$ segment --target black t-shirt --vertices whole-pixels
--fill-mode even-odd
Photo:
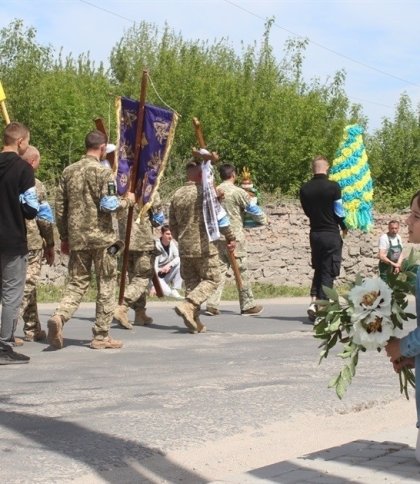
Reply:
[[[339,232],[338,224],[342,229],[346,228],[343,218],[338,217],[334,212],[334,201],[341,199],[341,189],[337,183],[328,179],[326,174],[316,174],[313,178],[302,186],[300,190],[300,198],[303,210],[309,219],[310,223],[311,232],[320,232],[324,231],[331,232]]]
[[[166,245],[163,244],[162,239],[160,239],[162,246],[166,253],[169,255],[170,249],[170,244]]]
[[[14,152],[0,152],[0,253],[11,255],[24,255],[28,252],[26,234],[26,225],[19,199],[19,195],[23,193],[30,188],[35,186],[34,172],[31,166]]]

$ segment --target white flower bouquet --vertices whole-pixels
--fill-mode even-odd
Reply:
[[[329,388],[335,388],[337,396],[341,399],[344,395],[355,374],[360,351],[375,350],[380,351],[397,332],[403,328],[404,323],[410,319],[414,319],[415,315],[406,312],[408,302],[407,298],[408,294],[414,294],[417,265],[413,250],[404,262],[401,271],[397,274],[389,272],[386,283],[378,277],[370,278],[364,278],[358,275],[346,295],[340,296],[335,289],[324,287],[324,291],[329,300],[316,301],[318,308],[315,329],[315,337],[323,340],[321,344],[320,362],[328,356],[330,350],[338,344],[342,344],[342,351],[337,355],[346,361],[343,370],[329,382]],[[415,386],[413,370],[404,366],[399,374],[400,390],[408,398],[408,385]]]

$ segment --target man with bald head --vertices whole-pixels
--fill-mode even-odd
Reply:
[[[328,180],[329,162],[324,156],[317,156],[312,162],[313,178],[302,186],[300,190],[300,200],[304,211],[310,222],[311,263],[314,270],[310,294],[311,298],[311,303],[308,309],[308,316],[311,321],[315,321],[317,308],[314,302],[318,299],[328,299],[323,290],[323,286],[332,288],[335,278],[339,275],[341,263],[342,246],[343,242],[340,233],[340,227],[345,237],[347,230],[344,220],[344,211],[342,206],[340,186],[334,181]]]
[[[41,328],[37,305],[37,296],[36,287],[40,277],[43,257],[45,258],[48,264],[52,265],[54,261],[54,228],[52,220],[38,218],[31,220],[26,220],[28,250],[27,267],[25,286],[23,298],[20,309],[20,314],[24,321],[24,341],[41,341],[46,340],[46,333]],[[22,157],[36,172],[40,164],[40,153],[36,147],[29,145]],[[48,205],[45,188],[41,181],[35,178],[35,184],[39,202],[41,206]]]

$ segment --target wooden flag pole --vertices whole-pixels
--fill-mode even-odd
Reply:
[[[239,268],[234,252],[226,248],[227,254],[234,274],[235,280],[238,290],[240,290],[243,288],[243,284]],[[200,148],[206,148],[206,144],[204,138],[200,121],[194,116],[193,123],[197,140],[199,144]],[[209,156],[205,157],[212,160],[212,163],[218,161],[219,157],[216,153],[211,153],[210,158]]]
[[[6,125],[10,124],[10,119],[7,110],[5,102],[6,98],[5,93],[3,89],[2,83],[0,81],[0,104],[2,112],[2,115],[6,124]]]
[[[137,117],[137,126],[135,142],[135,150],[133,166],[130,183],[130,191],[135,193],[136,187],[140,154],[141,154],[145,107],[147,84],[148,74],[148,70],[144,68],[142,76],[139,107]],[[125,244],[121,274],[119,296],[119,305],[123,304],[124,299],[125,283],[128,266],[128,255],[133,219],[133,214],[134,208],[132,205],[128,210],[127,222],[125,240]]]

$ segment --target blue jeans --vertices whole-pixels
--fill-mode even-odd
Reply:
[[[0,276],[1,278],[0,293],[2,307],[0,333],[0,346],[11,345],[14,340],[14,334],[17,324],[19,314],[19,310],[23,295],[26,277],[27,255],[17,255],[0,254]]]

